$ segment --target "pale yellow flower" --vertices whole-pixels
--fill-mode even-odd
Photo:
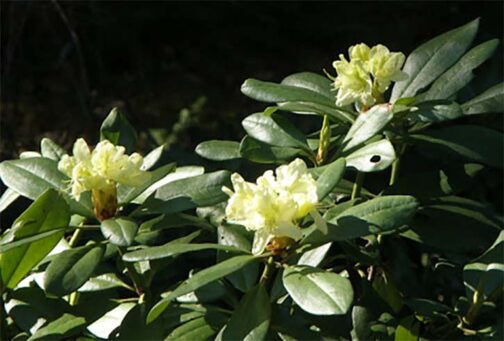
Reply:
[[[343,106],[355,103],[368,107],[383,100],[382,94],[389,88],[391,82],[403,80],[408,76],[401,69],[405,59],[404,54],[399,52],[390,52],[388,48],[380,44],[370,48],[364,42],[350,47],[348,53],[351,61],[347,61],[343,55],[340,55],[340,60],[333,63],[337,73],[337,77],[334,81],[334,88],[338,90],[336,105]]]
[[[306,165],[301,159],[296,159],[288,165],[277,167],[275,174],[271,171],[266,172],[253,183],[247,182],[237,173],[231,176],[234,192],[225,186],[222,190],[230,196],[226,209],[226,217],[229,222],[245,226],[249,230],[255,232],[252,252],[259,255],[271,239],[275,237],[288,237],[298,241],[302,236],[302,232],[297,222],[313,210],[318,201],[316,186],[316,182],[308,172]]]
[[[334,82],[334,86],[338,91],[337,96],[336,105],[341,106],[345,106],[355,102],[368,106],[375,103],[375,99],[372,94],[373,83],[369,73],[366,69],[366,62],[359,60],[353,60],[349,63],[344,56],[340,55],[341,60],[333,62],[333,65],[338,75]]]
[[[71,178],[71,194],[78,200],[81,194],[86,191],[97,190],[102,191],[109,190],[118,183],[131,186],[137,186],[141,185],[150,179],[150,173],[139,170],[144,160],[139,154],[134,153],[129,156],[125,154],[125,148],[121,146],[115,146],[110,142],[106,140],[100,141],[92,152],[84,139],[80,138],[74,143],[73,150],[73,156],[64,155],[58,164],[58,169]]]

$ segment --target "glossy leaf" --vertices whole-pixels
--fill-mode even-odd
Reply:
[[[206,141],[201,143],[196,147],[195,152],[199,155],[207,159],[218,161],[230,160],[234,159],[241,158],[240,152],[239,151],[240,143],[234,141],[214,140]]]
[[[504,146],[502,143],[504,136],[501,132],[482,127],[470,125],[455,126],[445,127],[421,134],[415,135],[411,135],[411,142],[418,146],[420,151],[433,158],[441,158],[445,160],[469,161],[481,163],[498,168],[502,168],[504,164]]]
[[[15,200],[19,198],[20,195],[17,192],[10,188],[6,188],[6,189],[2,194],[0,198],[0,212],[2,212],[10,206]]]
[[[150,197],[145,201],[144,205],[149,211],[168,214],[182,211],[202,206],[209,206],[214,205],[227,199],[228,197],[222,190],[223,186],[231,186],[230,179],[230,174],[227,170],[214,172],[179,180],[171,182],[157,189],[154,195]]]
[[[292,101],[302,101],[318,103],[328,105],[333,105],[334,100],[329,99],[326,95],[310,90],[305,87],[299,87],[288,85],[279,84],[271,82],[266,82],[253,79],[247,79],[241,86],[241,92],[247,96],[258,101],[273,103]]]
[[[65,339],[77,334],[85,327],[86,321],[83,317],[76,316],[66,313],[57,319],[48,323],[48,324],[37,330],[28,340],[51,339],[53,340],[58,339]]]
[[[339,122],[353,123],[355,120],[353,113],[345,111],[343,109],[326,105],[317,103],[296,101],[296,102],[291,101],[287,102],[283,102],[278,104],[278,108],[282,110],[292,112],[298,114],[305,114],[318,115],[322,116],[327,115],[332,121]]]
[[[299,73],[293,74],[286,77],[281,81],[281,84],[295,87],[307,89],[317,93],[325,96],[330,100],[335,101],[335,94],[332,90],[332,82],[326,77],[315,73],[309,72],[301,72]]]
[[[127,186],[120,184],[117,185],[117,194],[119,204],[128,203],[134,200],[149,188],[170,174],[175,170],[175,163],[171,163],[158,168],[151,172],[151,178],[147,181],[141,185],[136,187]]]
[[[128,154],[134,152],[136,144],[137,138],[137,134],[135,130],[131,125],[126,118],[117,108],[113,108],[109,114],[105,119],[102,124],[100,130],[100,134],[101,140],[106,139],[116,145],[124,146]]]
[[[55,161],[59,161],[63,155],[67,154],[65,150],[60,146],[48,138],[43,138],[41,141],[41,154],[43,157],[51,159]]]
[[[461,109],[460,105],[454,102],[444,101],[430,101],[419,104],[411,109],[407,116],[408,120],[415,123],[419,123],[420,122],[425,123],[440,122],[455,119],[463,116],[462,107]]]
[[[242,268],[257,259],[257,257],[250,255],[243,255],[234,257],[212,266],[198,272],[188,279],[186,280],[173,291],[166,296],[153,307],[149,313],[148,318],[148,322],[154,321],[166,308],[169,305],[170,301],[182,295],[192,292],[201,287],[218,279],[226,276]]]
[[[241,123],[247,134],[255,139],[272,145],[284,147],[290,147],[307,148],[307,142],[304,134],[300,131],[288,120],[284,117],[278,114],[265,115],[264,113],[256,113],[246,117]]]
[[[320,269],[304,266],[292,266],[284,269],[283,280],[284,286],[291,297],[303,310],[311,314],[318,315],[338,315],[345,314],[351,306],[353,299],[353,291],[352,286],[349,280],[335,273],[324,271]]]
[[[71,293],[79,288],[89,279],[93,272],[101,261],[104,254],[105,248],[103,245],[93,244],[89,245],[67,250],[60,253],[54,258],[47,268],[45,273],[44,284],[46,291],[58,296],[63,296]]]
[[[486,113],[503,112],[504,104],[504,83],[500,83],[488,89],[481,94],[466,102],[461,106],[465,115],[483,114]]]
[[[396,82],[392,90],[391,98],[391,102],[403,97],[410,97],[415,96],[417,92],[430,84],[458,60],[469,47],[475,37],[479,24],[479,18],[465,25],[442,34],[430,40],[416,48],[407,58],[403,70],[409,77],[405,80]]]
[[[396,158],[396,156],[394,148],[390,141],[384,139],[379,141],[368,144],[346,156],[345,157],[347,167],[351,167],[356,169],[361,172],[375,172],[383,170],[389,167]]]
[[[317,194],[319,201],[323,200],[328,194],[332,192],[343,176],[344,174],[346,163],[344,158],[341,158],[328,165],[317,179]]]
[[[101,223],[100,228],[105,238],[109,240],[112,244],[125,247],[131,245],[135,237],[138,227],[137,223],[133,220],[126,218],[113,218],[105,220]]]
[[[344,145],[344,151],[347,151],[360,144],[366,141],[381,131],[393,117],[392,108],[389,104],[383,104],[379,105],[376,105],[367,111],[359,114],[359,115],[349,130],[343,141]]]
[[[150,247],[147,248],[127,253],[123,256],[123,260],[129,262],[133,262],[151,260],[160,259],[173,256],[184,253],[205,250],[218,250],[230,252],[236,252],[243,253],[244,250],[232,246],[208,243],[190,244],[177,244],[167,243],[166,245]]]
[[[474,76],[471,71],[476,68],[488,59],[492,55],[499,43],[499,39],[494,39],[483,43],[473,48],[463,56],[460,60],[437,79],[426,93],[421,96],[422,100],[446,99],[455,94],[472,80]]]
[[[271,146],[263,142],[261,142],[247,135],[240,143],[240,155],[244,158],[257,163],[284,163],[294,158],[301,153],[301,149],[286,147],[279,147]]]
[[[118,328],[125,317],[129,311],[135,307],[136,303],[129,302],[120,304],[95,321],[86,328],[96,336],[102,339],[108,339],[112,336],[112,332]]]
[[[53,249],[62,237],[64,233],[61,229],[67,227],[70,219],[70,215],[68,206],[61,196],[55,190],[48,190],[43,194],[22,213],[15,221],[12,228],[2,240],[2,244],[19,240],[30,237],[53,230],[60,230],[55,234],[50,234],[45,238],[34,241],[28,244],[22,244],[15,248],[0,253],[0,266],[1,282],[8,288],[14,288],[32,269],[36,265]]]
[[[271,317],[271,309],[269,297],[263,285],[259,284],[244,295],[238,306],[233,313],[222,335],[222,340],[247,340],[251,341],[264,339],[268,331]]]

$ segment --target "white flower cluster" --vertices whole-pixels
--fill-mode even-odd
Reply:
[[[224,186],[223,191],[230,196],[226,209],[226,217],[229,222],[245,226],[248,230],[255,231],[252,253],[260,254],[271,239],[275,237],[288,237],[298,241],[303,235],[297,222],[313,210],[318,202],[316,182],[308,171],[306,164],[299,158],[289,164],[278,167],[274,174],[272,170],[267,171],[253,183],[247,182],[238,174],[234,173],[231,178],[234,191]]]

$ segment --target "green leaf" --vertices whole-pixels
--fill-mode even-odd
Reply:
[[[138,226],[136,222],[130,219],[126,218],[113,218],[105,220],[101,223],[100,228],[104,237],[110,241],[114,245],[126,247],[132,244],[137,232]]]
[[[394,340],[397,341],[415,341],[419,340],[420,327],[420,323],[413,314],[402,319],[396,329]]]
[[[67,227],[70,219],[69,208],[63,198],[55,190],[48,190],[43,194],[22,213],[15,221],[12,228],[9,232],[8,242],[13,242],[45,232],[53,230]],[[31,270],[36,265],[54,248],[64,234],[61,230],[56,234],[51,234],[45,238],[31,243],[22,245],[4,252],[0,253],[0,268],[1,282],[8,288],[14,288]]]
[[[113,309],[109,311],[104,315],[90,325],[86,328],[93,334],[98,337],[102,339],[109,339],[109,337],[113,337],[112,332],[116,330],[121,324],[121,323],[130,310],[136,306],[136,303],[129,302],[120,304]]]
[[[155,182],[146,189],[131,202],[141,204],[154,192],[161,187],[177,180],[188,178],[204,174],[204,167],[198,166],[184,166],[182,167],[177,167],[174,172],[171,172],[159,180]],[[164,166],[153,172],[159,172],[167,166]],[[152,176],[155,177],[155,175]]]
[[[37,157],[39,158],[31,158],[5,161],[0,164],[0,176],[4,184],[11,188],[20,194],[33,200],[40,196],[43,192],[50,188],[63,190],[65,186],[65,182],[69,179],[57,169],[57,162],[46,158]]]
[[[222,161],[235,159],[242,158],[239,151],[240,143],[234,141],[214,140],[202,142],[196,146],[195,152],[199,155],[207,159],[217,161]]]
[[[291,266],[284,269],[283,280],[284,285],[291,298],[305,311],[314,315],[341,315],[346,313],[352,304],[353,298],[353,291],[352,286],[349,280],[333,272],[327,272],[320,269],[304,266]]]
[[[62,316],[55,320],[50,322],[41,328],[36,331],[28,340],[51,339],[51,340],[62,339],[66,339],[77,334],[85,327],[86,321],[83,317],[76,316],[66,313],[62,315]]]
[[[494,39],[483,43],[473,48],[463,56],[460,60],[437,79],[426,93],[421,95],[422,100],[446,99],[454,95],[472,80],[474,76],[472,70],[476,68],[489,58],[492,55],[499,43],[499,39]]]
[[[101,140],[108,140],[115,145],[125,146],[128,155],[136,150],[137,134],[135,130],[122,113],[117,108],[113,108],[109,114],[105,119],[102,124],[100,130],[100,136]]]
[[[440,158],[444,160],[471,161],[480,163],[502,169],[504,162],[503,156],[504,152],[503,144],[504,136],[501,132],[478,126],[466,125],[445,127],[420,134],[410,136],[410,141],[417,145],[420,151],[431,157]]]
[[[360,144],[366,141],[381,131],[393,117],[392,108],[389,104],[383,104],[379,105],[376,105],[367,111],[359,114],[359,115],[349,130],[343,141],[344,145],[344,151],[347,151]]]
[[[265,115],[264,113],[256,113],[248,116],[242,121],[242,125],[248,135],[249,135],[255,139],[272,145],[284,147],[289,147],[308,148],[306,139],[303,133],[296,128],[291,122],[284,117],[278,114]]]
[[[48,138],[43,138],[41,141],[41,154],[43,157],[51,159],[55,161],[59,161],[63,155],[67,154],[65,150],[57,144],[50,139]]]
[[[126,186],[121,184],[117,184],[117,192],[118,200],[119,204],[128,203],[134,200],[149,188],[175,170],[175,163],[170,163],[159,168],[151,172],[151,176],[150,180],[137,187]]]
[[[156,166],[161,159],[163,155],[164,149],[164,145],[160,145],[162,146],[157,147],[149,152],[144,158],[143,163],[140,169],[143,170],[149,170],[153,167]]]
[[[305,89],[310,90],[319,94],[323,95],[333,102],[335,101],[335,94],[332,90],[332,82],[328,78],[318,74],[310,72],[302,72],[294,74],[288,76],[281,81],[281,84]]]
[[[395,150],[391,142],[385,139],[368,144],[357,150],[345,157],[347,167],[351,167],[356,169],[361,172],[376,172],[381,171],[389,167],[396,158]]]
[[[239,151],[241,156],[253,162],[260,163],[278,163],[276,164],[284,163],[294,158],[302,152],[300,149],[287,147],[275,147],[259,141],[247,135],[241,142]]]
[[[61,237],[67,229],[66,227],[61,227],[63,228],[58,228],[35,234],[28,237],[21,238],[17,238],[13,241],[8,241],[11,235],[8,231],[5,236],[5,241],[0,239],[0,253],[4,253],[12,249],[17,248],[21,246],[25,246],[32,243],[52,236],[57,235]]]
[[[456,102],[442,101],[429,101],[421,103],[411,108],[407,116],[409,120],[415,123],[423,123],[440,122],[455,119],[459,117],[463,116],[462,108]]]
[[[468,101],[461,106],[465,115],[469,115],[489,113],[498,112],[503,112],[504,104],[504,82],[496,85],[488,89],[481,94]]]
[[[130,290],[134,291],[134,289],[128,285],[123,282],[116,274],[111,272],[112,273],[106,273],[99,275],[95,277],[91,277],[85,284],[78,289],[79,292],[92,292],[110,289],[110,288],[121,287]]]
[[[44,286],[47,292],[59,296],[63,296],[71,293],[79,288],[89,279],[93,272],[101,261],[105,251],[105,247],[100,244],[92,244],[64,251],[56,255],[47,268],[45,273],[44,282]]]
[[[418,207],[418,203],[414,197],[402,195],[390,196],[378,197],[365,202],[345,209],[341,212],[342,209],[337,205],[334,209],[330,209],[324,214],[324,218],[328,223],[328,231],[325,233],[317,229],[306,236],[302,244],[320,245],[333,241],[340,241],[353,239],[379,233],[388,233],[393,232],[407,224],[415,213]]]
[[[175,329],[169,334],[165,340],[170,340],[203,341],[209,340],[212,336],[216,334],[219,326],[224,319],[223,315],[219,313],[214,313],[212,314],[206,314],[205,316],[196,318],[183,324]]]
[[[10,188],[6,188],[6,189],[2,194],[0,198],[0,212],[2,212],[8,207],[17,199],[18,199],[20,195],[17,192]]]
[[[230,179],[230,173],[227,171],[216,171],[218,172],[209,173],[184,179],[177,180],[167,184],[157,189],[154,195],[149,197],[145,202],[144,205],[149,211],[168,214],[203,206],[210,206],[226,200],[228,197],[222,190],[222,186],[231,186]]]
[[[327,115],[332,121],[336,122],[340,122],[353,123],[355,119],[352,113],[339,108],[317,103],[296,101],[296,102],[289,101],[291,102],[283,102],[278,104],[278,108],[284,111],[287,111],[298,114],[317,115],[322,116]]]
[[[327,166],[317,180],[317,193],[319,201],[323,200],[328,194],[332,192],[341,179],[343,177],[346,165],[346,162],[344,158],[340,158]]]
[[[192,244],[172,244],[170,242],[164,245],[151,247],[127,253],[123,255],[123,260],[127,262],[133,262],[151,260],[160,259],[177,255],[189,252],[193,252],[203,250],[208,250],[212,249],[230,252],[235,252],[244,253],[244,250],[232,246],[208,243]]]
[[[473,300],[476,291],[486,300],[491,298],[497,293],[502,290],[504,283],[504,265],[502,261],[498,263],[483,264],[485,263],[471,263],[464,266],[463,273],[464,282],[468,299]]]
[[[263,286],[260,284],[245,294],[231,317],[222,335],[222,340],[251,340],[249,341],[261,340],[265,338],[269,328],[271,316],[271,307],[268,294]]]
[[[31,158],[15,160],[10,160],[0,163],[0,176],[3,183],[21,195],[33,200],[37,199],[40,195],[48,189],[55,189],[63,191],[67,186],[69,179],[58,170],[56,161],[47,158],[39,157]],[[82,195],[81,201],[77,202],[64,193],[64,197],[70,206],[71,211],[86,216],[93,216],[89,196]]]
[[[413,240],[444,250],[456,252],[472,252],[485,250],[497,236],[501,229],[502,224],[501,220],[497,218],[496,214],[482,204],[472,200],[454,196],[436,198],[425,204],[424,207],[410,223],[410,230],[403,232],[402,235]]]
[[[407,58],[403,70],[409,77],[405,80],[396,82],[393,88],[390,101],[392,102],[402,97],[412,97],[420,90],[429,85],[447,69],[455,63],[469,47],[473,40],[477,32],[479,24],[479,18],[465,25],[440,35],[419,46]]]
[[[248,79],[241,85],[241,92],[247,96],[258,101],[273,103],[292,101],[301,101],[318,103],[331,106],[334,105],[334,99],[330,99],[326,95],[310,90],[305,87],[299,87],[287,85],[283,85],[271,82],[266,82],[253,79]]]
[[[192,292],[201,287],[218,279],[226,276],[242,268],[253,261],[257,260],[257,257],[250,255],[243,255],[234,257],[212,266],[198,272],[186,280],[173,291],[166,296],[153,307],[149,313],[147,320],[149,323],[155,320],[166,308],[169,305],[170,301],[182,295]]]

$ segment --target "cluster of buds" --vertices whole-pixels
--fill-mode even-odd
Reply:
[[[223,191],[230,196],[226,209],[226,217],[229,222],[242,225],[248,230],[255,232],[252,250],[254,254],[262,253],[267,244],[275,238],[288,238],[293,241],[301,239],[303,235],[301,229],[297,223],[304,217],[313,210],[318,202],[316,182],[308,171],[306,164],[299,158],[289,164],[278,167],[275,172],[268,170],[253,183],[247,182],[238,174],[234,173],[231,178],[234,191],[224,186]]]
[[[140,170],[143,162],[142,156],[135,152],[129,156],[125,154],[125,148],[121,146],[114,146],[109,140],[104,140],[98,143],[92,152],[84,139],[80,138],[74,143],[73,150],[73,156],[64,155],[58,164],[58,169],[71,178],[70,185],[71,194],[75,199],[79,200],[82,193],[87,191],[91,191],[93,204],[96,217],[101,221],[115,216],[118,204],[116,186],[118,183],[135,187],[140,186],[150,179],[151,173]]]
[[[383,94],[389,87],[392,81],[398,81],[406,79],[407,75],[401,71],[405,58],[404,54],[400,52],[390,52],[388,48],[380,44],[370,48],[365,43],[360,43],[349,48],[349,62],[342,53],[339,60],[332,63],[337,72],[337,76],[334,80],[334,86],[338,91],[336,105],[341,106],[345,106],[354,103],[360,106],[368,107],[374,104],[383,102]]]

